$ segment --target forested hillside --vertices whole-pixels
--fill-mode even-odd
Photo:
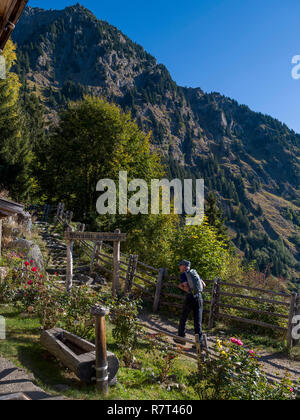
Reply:
[[[130,110],[140,127],[147,132],[152,130],[152,145],[162,153],[167,164],[170,177],[205,177],[206,192],[214,192],[223,211],[227,226],[235,244],[250,262],[255,260],[260,270],[268,270],[278,277],[282,276],[296,282],[300,271],[300,160],[300,136],[278,121],[268,116],[253,112],[247,107],[217,93],[208,94],[199,89],[180,87],[174,82],[165,66],[157,63],[156,59],[107,22],[97,20],[93,14],[81,6],[77,5],[60,11],[27,8],[14,33],[14,41],[17,45],[17,62],[13,70],[19,75],[22,86],[22,110],[31,148],[36,152],[43,143],[44,129],[57,122],[57,112],[70,101],[81,99],[86,94],[98,95],[118,104],[125,110]],[[47,116],[43,124],[43,112]]]

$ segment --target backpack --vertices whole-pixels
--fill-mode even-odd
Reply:
[[[186,275],[188,282],[190,288],[193,293],[193,294],[197,294],[202,293],[204,288],[204,284],[202,280],[196,270],[192,269],[192,270],[186,272]]]

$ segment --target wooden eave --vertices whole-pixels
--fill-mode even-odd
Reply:
[[[24,206],[18,203],[13,202],[2,198],[0,198],[0,219],[1,219],[18,214],[20,214],[24,213]]]
[[[2,49],[3,50],[23,11],[28,1],[29,0],[0,0],[0,53]]]

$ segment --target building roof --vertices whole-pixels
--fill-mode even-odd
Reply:
[[[4,198],[0,198],[0,219],[7,217],[12,216],[16,214],[23,214],[24,212],[24,206],[18,203],[13,202],[5,199]]]
[[[0,0],[0,53],[2,49],[3,50],[8,40],[28,1],[29,0]]]

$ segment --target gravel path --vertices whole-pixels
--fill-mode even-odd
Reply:
[[[34,400],[62,400],[65,398],[58,396],[52,396],[47,394],[33,383],[34,379],[33,375],[28,374],[23,370],[18,368],[13,364],[9,361],[1,357],[0,358],[0,398],[8,394],[24,393],[29,399]]]
[[[300,380],[300,362],[291,360],[285,354],[260,351],[258,354],[260,357],[260,362],[268,377],[272,381],[277,381],[287,373],[290,375],[290,379],[295,382]],[[163,319],[158,315],[145,315],[141,317],[142,321],[152,327],[177,335],[178,325],[173,321]],[[212,346],[215,344],[217,336],[213,334],[205,332],[207,336],[209,350],[213,355]],[[187,336],[190,340],[194,340],[194,334],[192,330],[188,330]],[[189,352],[197,353],[192,349],[190,344],[188,344],[184,347],[189,348]],[[222,334],[218,334],[218,338],[222,338]],[[228,338],[225,335],[224,338]]]

